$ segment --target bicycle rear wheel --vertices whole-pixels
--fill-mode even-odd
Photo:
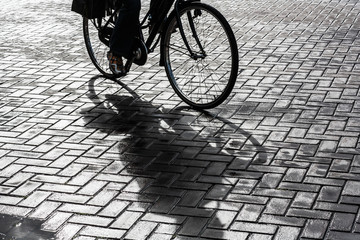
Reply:
[[[83,18],[83,31],[86,48],[90,58],[95,67],[106,77],[111,78],[116,77],[109,68],[109,62],[107,58],[107,53],[109,50],[109,40],[113,30],[115,21],[110,21],[106,27],[105,25],[109,18],[109,16],[101,18],[93,19]]]
[[[180,10],[180,16],[185,35],[190,47],[195,54],[191,56],[182,38],[175,14],[171,19],[165,33],[163,45],[163,56],[166,73],[173,88],[180,98],[192,107],[204,109],[216,107],[224,101],[230,94],[235,84],[238,72],[238,51],[235,37],[229,24],[219,11],[208,5],[201,3],[193,3],[188,6]]]

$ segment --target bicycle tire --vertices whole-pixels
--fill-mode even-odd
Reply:
[[[100,37],[99,28],[103,22],[106,22],[105,18],[89,19],[85,17],[83,19],[83,31],[84,39],[87,51],[90,58],[95,67],[99,70],[100,73],[109,78],[113,78],[116,76],[112,72],[109,67],[109,62],[107,57],[107,53],[109,50],[109,45],[105,42],[109,39],[104,39],[101,42]],[[110,37],[112,30],[112,26],[108,26],[108,33],[106,37]]]
[[[183,7],[179,12],[185,35],[191,48],[197,52],[201,51],[198,43],[200,42],[203,48],[206,53],[202,59],[193,59],[190,55],[182,38],[178,28],[176,14],[172,14],[168,23],[164,37],[162,47],[162,51],[166,73],[172,87],[179,97],[186,103],[194,108],[203,109],[213,108],[224,102],[230,94],[235,84],[238,73],[238,66],[239,62],[238,49],[235,36],[229,24],[223,15],[213,7],[203,3],[192,3],[187,6]],[[198,42],[191,30],[190,20],[185,19],[192,19],[193,23],[201,25],[194,28],[199,40]]]

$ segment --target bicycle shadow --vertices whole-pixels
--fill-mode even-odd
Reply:
[[[228,125],[227,130],[231,129],[253,143],[254,146],[260,146],[259,142],[247,132],[241,130],[234,124],[227,120],[217,116],[208,111],[188,113],[181,112],[185,108],[166,109],[142,99],[133,91],[123,83],[116,82],[121,89],[114,94],[104,93],[102,87],[94,83],[102,77],[98,76],[89,80],[89,91],[87,95],[94,105],[81,110],[83,116],[85,127],[103,132],[118,142],[116,149],[123,169],[116,174],[127,176],[131,176],[132,180],[122,189],[116,199],[132,203],[127,208],[145,213],[140,219],[154,223],[158,226],[156,234],[169,237],[180,236],[192,237],[197,239],[210,237],[220,239],[234,239],[228,230],[231,224],[242,207],[241,203],[226,201],[228,195],[232,190],[243,187],[238,184],[236,173],[237,167],[228,167],[237,162],[231,154],[235,154],[238,144],[232,142],[232,147],[228,145],[227,140],[222,138],[218,127],[213,125],[216,121],[218,125]],[[266,161],[267,157],[265,149],[260,149],[260,161]],[[118,220],[114,223],[116,227],[122,227],[122,216],[118,216]],[[244,170],[250,162],[246,162],[245,166],[237,166]],[[101,89],[100,94],[96,93],[96,88]],[[127,234],[131,236],[131,229]]]

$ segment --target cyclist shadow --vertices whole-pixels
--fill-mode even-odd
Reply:
[[[193,115],[181,113],[182,108],[174,109],[167,109],[156,106],[142,99],[134,92],[121,82],[117,82],[120,89],[116,94],[103,92],[104,88],[97,84],[95,89],[95,82],[102,78],[98,76],[91,79],[89,83],[89,91],[87,95],[94,105],[81,110],[83,116],[85,127],[98,130],[105,133],[118,143],[115,150],[119,157],[115,162],[114,166],[122,166],[102,170],[107,174],[115,174],[132,177],[116,198],[128,203],[127,210],[146,213],[140,219],[150,222],[150,226],[158,226],[156,233],[159,237],[184,236],[196,238],[207,237],[222,239],[234,239],[233,235],[229,235],[228,229],[241,208],[242,204],[225,200],[230,191],[242,187],[237,185],[237,180],[233,170],[226,169],[232,157],[231,152],[223,153],[221,143],[226,141],[220,137],[211,137],[213,131],[218,132],[217,128],[212,126],[206,121],[215,118],[231,127],[232,122],[216,117],[208,112],[197,112]],[[125,228],[132,219],[126,219],[127,224],[123,223],[127,215],[125,210],[114,223],[113,227]],[[241,131],[242,135],[254,143],[260,145],[250,134]],[[204,117],[203,122],[199,121],[199,114]],[[262,158],[266,158],[266,151],[262,151]],[[101,94],[96,93],[96,88],[100,89]],[[131,229],[128,234],[132,234]]]

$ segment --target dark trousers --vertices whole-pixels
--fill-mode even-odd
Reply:
[[[141,6],[141,0],[124,0],[124,7],[120,11],[119,16],[115,24],[114,30],[110,39],[110,51],[116,56],[121,56],[126,58],[130,57],[133,44],[134,38],[139,32],[139,17]]]

